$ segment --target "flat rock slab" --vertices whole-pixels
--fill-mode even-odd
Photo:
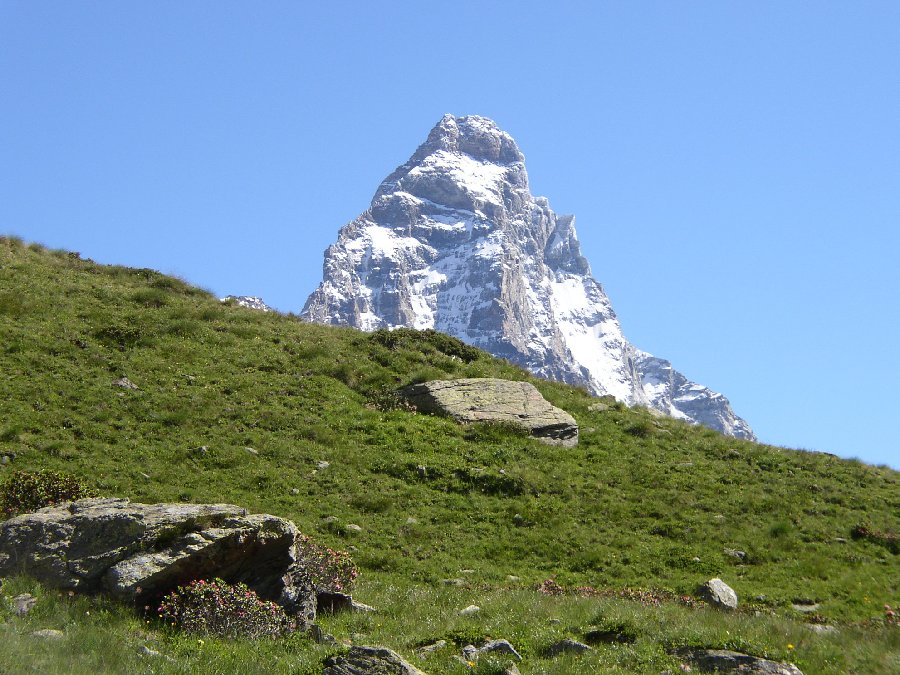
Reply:
[[[425,675],[422,671],[407,662],[395,652],[385,647],[377,646],[353,646],[347,654],[330,657],[325,661],[323,675]]]
[[[419,410],[447,415],[462,423],[483,422],[499,422],[512,424],[521,428],[542,442],[572,447],[578,443],[578,424],[571,415],[549,403],[531,383],[491,378],[467,378],[454,380],[438,380],[412,385],[401,390],[401,395]]]
[[[698,649],[696,650],[681,650],[677,652],[680,657],[685,659],[693,666],[702,672],[745,673],[753,675],[803,675],[802,671],[793,664],[773,661],[755,656],[727,650]]]
[[[299,532],[292,522],[266,514],[248,514],[245,509],[229,504],[137,504],[125,499],[84,499],[17,516],[0,524],[0,575],[24,573],[54,588],[90,593],[103,592],[141,605],[155,601],[175,587],[197,579],[221,578],[230,583],[244,582],[262,598],[276,602],[297,618],[301,631],[315,616],[316,595],[300,552]]]

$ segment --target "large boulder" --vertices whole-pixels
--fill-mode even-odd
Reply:
[[[0,575],[24,573],[52,587],[89,593],[104,592],[140,605],[153,602],[176,586],[198,579],[218,577],[230,583],[244,582],[262,598],[276,602],[298,620],[298,628],[305,629],[315,616],[316,600],[314,586],[299,553],[297,528],[292,522],[268,514],[248,514],[246,510],[229,504],[137,504],[125,499],[82,499],[15,517],[0,524]]]
[[[482,422],[498,422],[509,423],[522,428],[541,441],[571,447],[578,443],[578,424],[571,415],[549,403],[531,383],[491,378],[468,378],[453,380],[438,380],[412,385],[401,390],[401,394],[420,411],[449,415],[461,423]]]
[[[704,600],[714,607],[725,610],[733,610],[737,608],[738,604],[738,598],[736,592],[722,580],[718,578],[714,578],[701,585],[698,589],[698,595]]]

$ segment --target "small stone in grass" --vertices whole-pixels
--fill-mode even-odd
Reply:
[[[37,637],[43,639],[58,640],[63,638],[64,634],[62,631],[54,629],[42,629],[31,633],[32,636]]]

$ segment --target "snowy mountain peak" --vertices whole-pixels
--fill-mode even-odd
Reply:
[[[725,397],[687,380],[667,362],[635,349],[625,338],[609,300],[581,252],[572,216],[556,215],[546,198],[531,195],[522,153],[511,136],[485,117],[445,115],[407,162],[395,170],[379,186],[368,210],[339,230],[338,241],[326,250],[322,283],[308,299],[302,315],[309,320],[370,330],[403,326],[437,329],[528,368],[537,375],[584,386],[597,395],[610,394],[627,403],[651,406],[673,416],[703,424],[735,436],[753,438],[748,425],[733,413]]]
[[[477,161],[484,161],[502,164],[524,162],[524,157],[513,138],[499,128],[493,120],[484,117],[471,115],[457,118],[450,114],[446,114],[431,131],[423,147],[433,151],[442,151],[465,154]]]

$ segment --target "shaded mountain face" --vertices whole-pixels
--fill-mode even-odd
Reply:
[[[572,217],[555,214],[546,198],[531,195],[523,156],[512,137],[486,117],[445,115],[409,160],[381,182],[368,210],[340,230],[337,241],[326,250],[322,282],[308,299],[301,315],[310,321],[370,330],[399,327],[434,328],[520,365],[539,376],[583,386],[598,395],[609,394],[630,405],[642,405],[743,438],[754,438],[748,425],[734,414],[726,398],[686,379],[667,362],[635,349],[625,338],[609,300],[581,252]]]

